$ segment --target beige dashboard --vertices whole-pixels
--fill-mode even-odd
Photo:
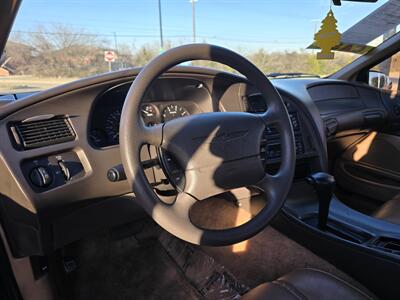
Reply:
[[[125,180],[112,181],[107,175],[110,169],[121,164],[117,133],[119,128],[118,113],[122,108],[126,93],[139,70],[128,70],[85,79],[36,94],[1,108],[0,125],[0,211],[4,220],[4,225],[15,256],[39,255],[56,248],[60,247],[102,227],[113,226],[144,214],[136,204],[130,187]],[[181,115],[217,111],[247,111],[256,113],[257,106],[251,111],[250,98],[259,96],[244,78],[235,75],[191,67],[171,71],[159,79],[144,101],[144,105],[153,105],[158,111],[157,122],[163,122],[172,117],[179,117],[179,109]],[[305,120],[297,104],[285,96],[289,109],[295,116],[292,122],[297,122],[296,134],[301,152],[298,153],[300,160],[319,156],[314,146],[320,142],[311,140],[313,125]],[[61,140],[51,134],[50,141],[45,140],[26,141],[44,128],[53,135],[52,127],[61,125],[64,131]],[[47,122],[58,120],[56,126]],[[274,145],[275,154],[279,154],[279,149]],[[98,136],[104,137],[100,142]],[[276,156],[275,163],[280,159]]]

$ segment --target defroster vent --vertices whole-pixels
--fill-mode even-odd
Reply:
[[[15,122],[11,126],[11,130],[18,145],[24,149],[32,149],[65,142],[70,141],[75,139],[75,133],[67,117],[61,116],[56,116],[52,118],[44,120]]]

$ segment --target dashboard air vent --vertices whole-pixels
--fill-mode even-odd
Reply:
[[[244,102],[245,108],[247,112],[256,113],[262,113],[266,111],[267,107],[266,102],[262,94],[253,94],[246,97],[245,96]]]
[[[33,121],[25,121],[14,123],[12,124],[11,129],[17,144],[24,149],[30,149],[37,148],[60,143],[70,141],[75,139],[75,134],[69,121],[68,118],[61,116],[57,116],[50,119]]]

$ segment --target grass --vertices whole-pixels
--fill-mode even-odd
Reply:
[[[75,80],[77,78],[60,78],[40,77],[36,77],[27,75],[27,76],[16,75],[14,76],[0,77],[0,94],[19,93],[42,90],[50,88],[68,82]]]

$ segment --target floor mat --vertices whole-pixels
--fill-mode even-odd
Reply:
[[[271,227],[268,227],[254,237],[241,244],[241,247],[230,246],[222,247],[201,247],[204,251],[226,267],[240,280],[244,282],[252,288],[262,283],[272,281],[296,269],[310,267],[332,273],[349,282],[355,281],[332,265]]]
[[[310,251],[273,228],[269,226],[252,238],[236,245],[223,247],[202,247],[203,251],[230,270],[235,275],[237,279],[246,284],[252,288],[262,283],[272,281],[296,269],[310,267],[322,270],[336,275],[350,282],[354,282],[354,280],[323,259],[314,254]],[[225,229],[240,225],[252,218],[255,212],[250,213],[250,209],[235,205],[232,201],[222,201],[215,199],[212,201],[202,201],[196,209],[192,209],[191,220],[197,224],[204,228],[219,229]],[[257,204],[258,209],[261,206]]]
[[[79,267],[73,276],[72,299],[144,299],[199,299],[198,293],[188,282],[176,266],[157,239],[140,242],[133,236],[116,241],[108,234],[103,234],[77,244],[74,250],[76,259]]]
[[[123,232],[118,234],[107,232],[77,243],[67,252],[76,259],[79,267],[72,275],[71,300],[90,299],[223,299],[237,299],[249,289],[265,282],[271,281],[298,268],[311,267],[329,272],[338,276],[354,284],[354,280],[327,262],[271,227],[269,227],[237,248],[233,246],[221,247],[202,247],[191,245],[172,236],[154,225],[142,227],[137,233]],[[158,232],[146,234],[146,228],[158,228]]]
[[[187,243],[174,237],[166,232],[163,232],[159,239],[165,249],[183,273],[187,279],[196,289],[202,297],[202,299],[217,299],[221,300],[238,299],[249,290],[249,287],[242,282],[238,281],[232,273],[224,266],[219,263],[213,258],[204,252],[198,247]]]

